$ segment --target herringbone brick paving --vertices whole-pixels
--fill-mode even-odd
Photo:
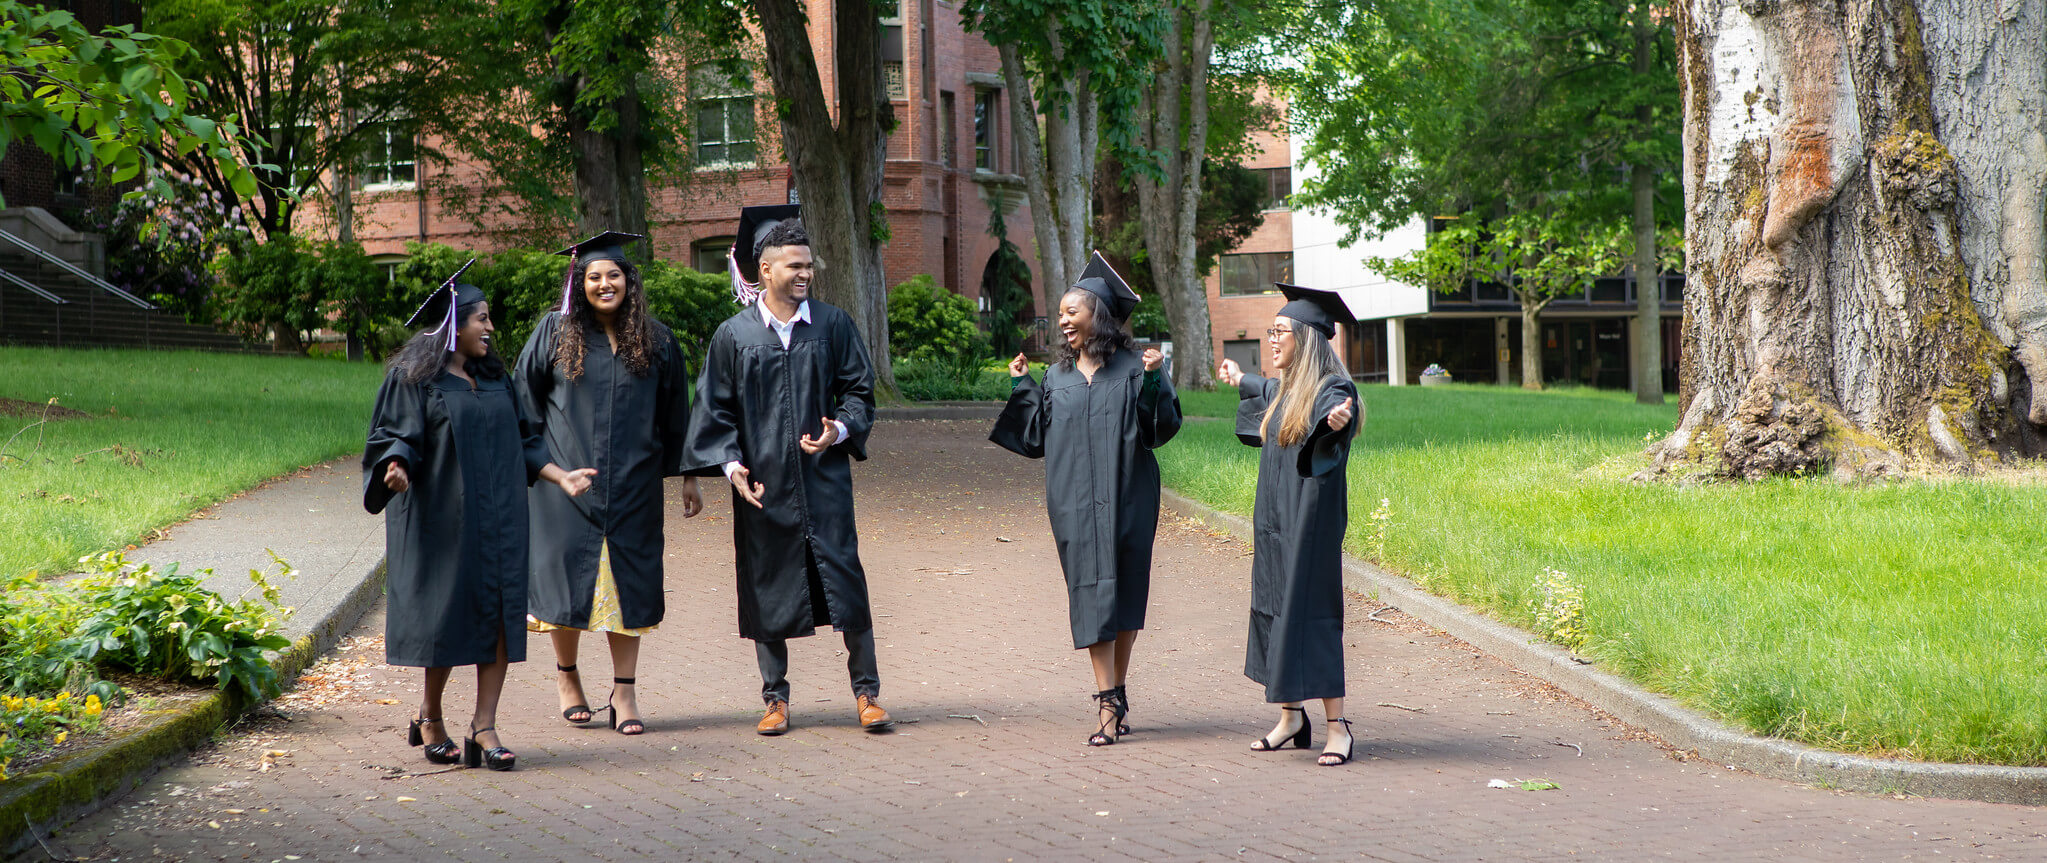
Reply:
[[[1318,769],[1312,751],[1257,754],[1245,748],[1275,717],[1241,669],[1249,574],[1248,547],[1170,517],[1159,533],[1150,617],[1130,680],[1134,733],[1113,747],[1085,747],[1093,716],[1085,655],[1069,649],[1064,594],[1042,506],[1042,467],[986,445],[984,422],[900,421],[876,427],[872,460],[855,468],[862,546],[877,616],[884,703],[905,724],[886,736],[858,731],[836,636],[792,641],[793,732],[777,739],[752,734],[760,702],[751,644],[735,636],[728,495],[713,485],[707,515],[684,522],[670,486],[668,620],[646,641],[638,679],[649,732],[635,739],[559,721],[546,639],[529,640],[530,661],[514,668],[500,717],[505,742],[521,754],[519,771],[433,770],[402,742],[419,675],[360,660],[354,685],[280,703],[228,732],[218,744],[155,776],[118,804],[50,839],[57,853],[102,859],[285,860],[1043,860],[2047,860],[2047,817],[2026,807],[1846,794],[1765,779],[1675,755],[1651,739],[1415,621],[1354,596],[1347,616],[1350,708],[1360,738],[1357,764]],[[337,660],[381,656],[381,615],[372,614]],[[587,640],[581,662],[593,702],[603,704],[608,655]],[[1488,790],[1492,779],[1550,779],[1557,791]],[[473,683],[458,673],[447,712],[464,717]]]

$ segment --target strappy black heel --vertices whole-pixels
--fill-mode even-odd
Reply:
[[[1329,721],[1333,723],[1342,723],[1346,729],[1347,743],[1345,751],[1341,753],[1324,751],[1317,759],[1317,764],[1321,766],[1340,766],[1349,762],[1353,757],[1355,746],[1355,737],[1351,730],[1351,722],[1345,718],[1339,717]]]
[[[466,767],[473,768],[482,766],[494,771],[510,771],[516,766],[516,754],[501,745],[486,749],[477,742],[474,736],[485,731],[495,731],[495,726],[478,729],[472,728],[470,736],[465,739],[463,747],[463,762]]]
[[[1113,689],[1116,694],[1117,722],[1117,730],[1118,736],[1128,736],[1131,732],[1131,727],[1123,721],[1129,711],[1129,704],[1125,685],[1119,685]]]
[[[594,720],[594,711],[585,703],[580,703],[562,710],[563,719],[573,725],[581,727]],[[577,665],[564,666],[557,663],[558,671],[572,674],[577,673]],[[581,691],[580,676],[577,680],[577,688]],[[575,718],[580,713],[584,717],[580,719]]]
[[[640,718],[628,719],[622,722],[618,720],[616,706],[608,699],[606,707],[599,712],[608,712],[608,720],[611,728],[626,736],[636,736],[645,732],[645,725]],[[624,678],[614,677],[614,684],[635,685],[636,678]]]
[[[1254,751],[1265,752],[1276,751],[1291,745],[1297,748],[1306,749],[1310,747],[1312,739],[1311,724],[1307,717],[1303,706],[1282,706],[1282,710],[1302,713],[1302,727],[1290,737],[1277,744],[1272,743],[1268,737],[1260,737],[1250,748]]]
[[[1098,703],[1098,714],[1105,709],[1110,713],[1109,718],[1103,720],[1096,733],[1091,734],[1087,741],[1088,746],[1103,746],[1116,744],[1119,734],[1126,733],[1121,721],[1127,710],[1123,695],[1119,688],[1100,691],[1091,697]]]
[[[430,763],[446,765],[457,763],[460,759],[457,745],[451,738],[429,745],[425,745],[422,725],[441,723],[443,719],[437,718],[415,717],[411,721],[408,733],[408,742],[411,747],[423,747],[423,754]]]

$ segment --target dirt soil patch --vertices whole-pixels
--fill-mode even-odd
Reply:
[[[82,411],[53,404],[39,403],[4,397],[0,397],[0,416],[64,419],[91,418],[92,414]]]

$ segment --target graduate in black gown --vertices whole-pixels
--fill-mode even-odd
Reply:
[[[639,271],[626,257],[622,245],[641,236],[609,231],[557,253],[572,256],[560,305],[543,317],[515,365],[515,389],[557,462],[588,465],[599,470],[588,493],[572,498],[551,485],[534,485],[529,496],[531,526],[529,629],[549,633],[556,655],[558,695],[564,720],[580,725],[607,711],[610,726],[629,736],[645,731],[635,696],[640,638],[663,620],[663,479],[681,474],[689,411],[687,367],[672,331],[649,313]],[[583,631],[605,632],[612,658],[614,685],[604,711],[591,711],[576,670],[580,637]],[[682,482],[683,515],[692,518],[702,507],[695,476]]]
[[[866,442],[873,420],[873,373],[864,341],[847,313],[807,296],[816,261],[794,206],[745,208],[732,257],[735,292],[745,308],[721,324],[710,341],[696,390],[685,469],[692,474],[725,477],[733,487],[739,635],[755,641],[766,710],[756,732],[779,735],[789,728],[786,639],[810,635],[823,624],[843,633],[860,725],[875,732],[893,724],[878,702],[879,679],[866,579],[858,557],[850,462],[866,459]]]
[[[1136,634],[1145,624],[1151,559],[1160,503],[1160,474],[1153,450],[1169,441],[1178,431],[1182,419],[1176,394],[1162,370],[1162,352],[1152,347],[1139,354],[1123,327],[1139,298],[1097,252],[1077,284],[1060,299],[1058,321],[1064,340],[1059,361],[1047,369],[1042,387],[1029,376],[1027,359],[1021,352],[1010,363],[1013,391],[989,438],[1007,450],[1046,461],[1046,506],[1065,577],[1074,647],[1088,649],[1097,690],[1099,728],[1088,739],[1089,745],[1109,745],[1128,732],[1126,678]]]
[[[491,347],[489,305],[480,289],[457,281],[460,270],[424,303],[412,320],[438,325],[413,337],[394,356],[375,403],[363,461],[365,510],[385,514],[387,533],[386,663],[425,668],[424,697],[407,735],[435,763],[454,763],[459,755],[442,722],[442,698],[453,666],[476,665],[478,692],[469,735],[459,756],[467,765],[512,770],[517,757],[500,743],[494,717],[509,662],[525,659],[524,624],[527,607],[527,487],[538,478],[574,497],[589,487],[594,469],[564,470],[550,460],[544,443],[514,394],[504,364]]]
[[[1289,744],[1305,750],[1313,739],[1302,701],[1321,698],[1329,731],[1327,744],[1317,763],[1331,767],[1349,762],[1354,744],[1344,712],[1342,541],[1347,521],[1346,467],[1352,439],[1362,421],[1356,389],[1331,343],[1337,324],[1355,325],[1355,319],[1336,293],[1280,284],[1288,300],[1267,332],[1268,359],[1278,378],[1243,373],[1232,360],[1222,362],[1219,379],[1240,389],[1236,432],[1243,443],[1261,448],[1254,512],[1253,586],[1245,674],[1265,686],[1266,701],[1283,706],[1278,725],[1251,748],[1271,752]]]

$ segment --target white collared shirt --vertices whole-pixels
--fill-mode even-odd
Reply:
[[[785,323],[778,319],[762,298],[756,305],[764,324],[778,336],[785,351],[791,348],[794,326],[799,322],[812,323],[807,299],[800,302],[797,311],[791,320]],[[835,443],[846,440],[849,434],[843,423],[835,419],[830,421],[835,428]],[[723,465],[724,473],[729,479],[735,471],[742,466],[740,461],[734,460]]]

